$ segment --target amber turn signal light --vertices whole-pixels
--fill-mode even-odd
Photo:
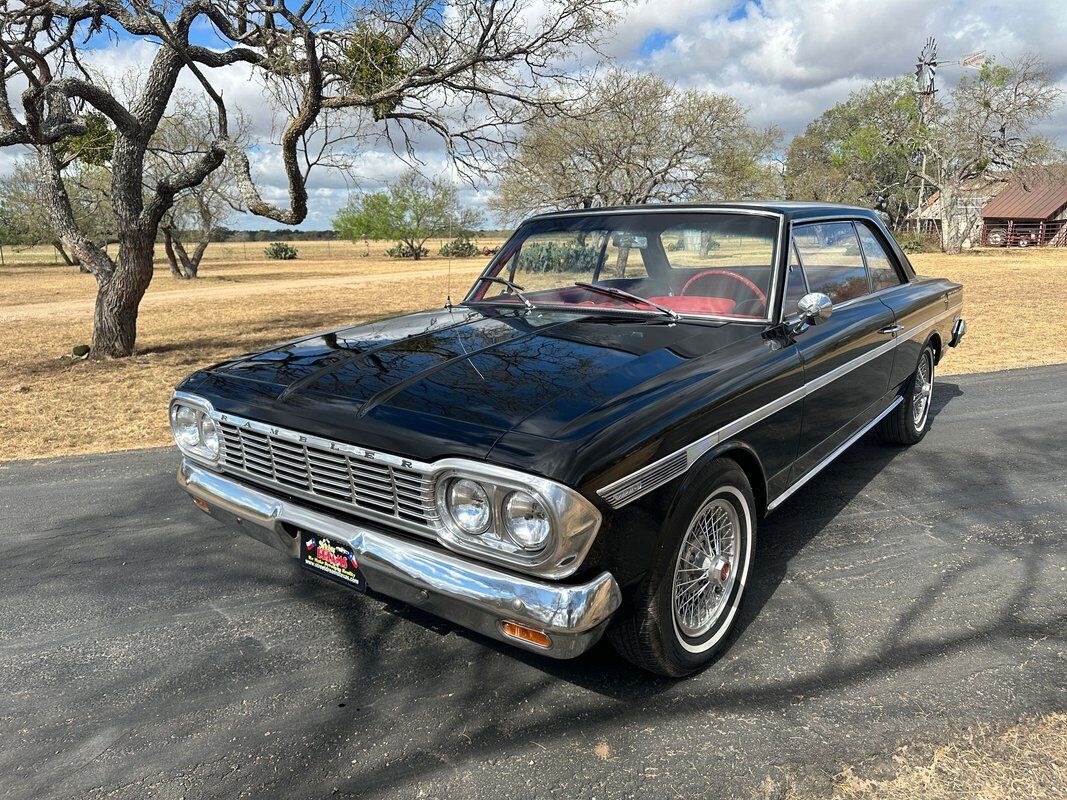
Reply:
[[[511,621],[505,621],[501,623],[502,631],[506,636],[546,649],[551,647],[551,640],[547,633],[542,630]]]
[[[209,505],[203,500],[199,498],[193,498],[193,502],[202,510],[206,512],[210,511]]]

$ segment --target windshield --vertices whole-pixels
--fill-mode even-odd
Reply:
[[[530,221],[521,227],[486,274],[502,280],[492,282],[479,278],[467,301],[556,307],[571,306],[591,311],[604,310],[663,314],[665,309],[684,316],[707,316],[762,320],[768,317],[779,224],[778,217],[743,213],[709,212],[645,212],[567,216]],[[574,284],[584,283],[623,291],[615,294]]]

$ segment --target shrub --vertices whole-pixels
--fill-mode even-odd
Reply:
[[[471,240],[468,236],[462,235],[449,242],[445,243],[439,250],[439,254],[442,256],[458,258],[467,258],[476,256],[480,253],[479,249]]]
[[[599,259],[599,248],[575,243],[563,243],[548,242],[523,245],[520,254],[520,265],[523,270],[536,273],[559,272],[588,272],[594,269]]]
[[[936,235],[911,232],[894,232],[894,237],[901,249],[908,253],[937,252],[941,250],[940,243]]]
[[[266,258],[274,260],[293,260],[298,258],[298,249],[290,244],[283,242],[272,242],[264,251]]]
[[[393,246],[385,251],[386,255],[393,258],[416,259],[420,259],[428,256],[428,250],[421,245],[415,246],[402,242],[398,242]]]

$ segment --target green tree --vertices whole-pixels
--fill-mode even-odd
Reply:
[[[925,140],[925,132],[911,81],[900,78],[895,80],[877,81],[852,93],[847,100],[832,107],[808,125],[803,134],[794,138],[788,149],[785,174],[786,194],[791,199],[854,204],[883,210],[896,227],[916,204],[920,182],[916,160]]]
[[[339,211],[332,224],[340,237],[356,242],[364,237],[394,241],[399,245],[390,254],[418,260],[426,255],[425,242],[433,236],[464,234],[480,224],[480,216],[473,210],[461,208],[455,187],[440,180],[428,180],[412,169],[407,172],[385,192],[361,194],[350,199],[347,205]]]
[[[5,263],[4,247],[15,245],[21,243],[21,233],[18,227],[17,221],[9,208],[5,200],[0,200],[0,267]]]
[[[79,265],[77,254],[67,248],[51,223],[47,208],[40,200],[39,175],[32,160],[19,157],[9,173],[0,179],[0,192],[15,227],[19,232],[19,245],[52,245],[68,265]],[[69,188],[68,193],[71,214],[86,237],[101,247],[113,239],[115,227],[113,212],[107,191],[108,177],[106,168],[83,163],[75,158],[62,171]]]

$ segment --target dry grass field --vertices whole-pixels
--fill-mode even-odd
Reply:
[[[844,769],[836,778],[832,800],[962,800],[967,797],[976,800],[1055,800],[1062,797],[1067,781],[1067,713],[1054,713],[1038,719],[1029,720],[998,730],[980,726],[964,732],[958,739],[935,748],[930,752],[910,746],[903,748],[893,756],[892,778],[862,778],[851,768]]]
[[[195,368],[302,333],[443,305],[447,290],[448,260],[436,256],[419,262],[402,262],[384,257],[385,244],[356,245],[340,242],[297,242],[301,257],[294,261],[265,261],[262,243],[212,245],[197,282],[175,281],[164,268],[158,272],[141,307],[137,356],[121,362],[99,363],[71,359],[71,349],[90,340],[95,280],[69,267],[50,264],[54,254],[46,249],[17,253],[6,250],[6,265],[0,268],[0,395],[0,461],[166,445],[170,441],[165,418],[166,402],[175,383]],[[950,277],[965,284],[965,312],[971,328],[966,343],[943,363],[942,373],[983,371],[1067,361],[1067,250],[989,250],[961,255],[923,254],[912,258],[920,273]],[[451,262],[453,298],[460,298],[486,261],[484,257]]]

